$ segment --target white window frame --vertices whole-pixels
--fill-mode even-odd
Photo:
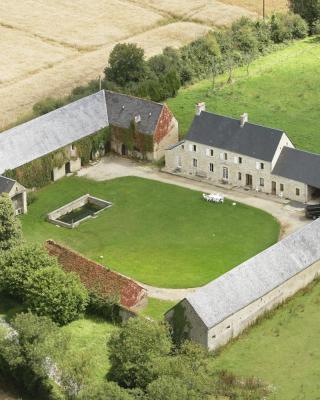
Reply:
[[[229,179],[229,171],[228,167],[223,167],[222,170],[222,179],[226,181],[230,180]]]

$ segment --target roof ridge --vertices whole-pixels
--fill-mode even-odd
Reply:
[[[140,100],[138,101],[143,101],[151,103],[158,105],[162,107],[166,106],[164,105],[166,104],[158,102],[148,99],[142,98],[137,96],[131,95],[124,93],[117,92],[110,90],[104,89],[105,93],[109,92],[109,93],[125,97]]]

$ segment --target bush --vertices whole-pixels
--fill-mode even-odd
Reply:
[[[57,99],[49,97],[36,103],[33,107],[33,111],[36,116],[40,116],[55,110],[65,105],[67,100],[63,99]]]
[[[0,368],[5,369],[7,373],[15,383],[16,387],[21,389],[26,393],[42,399],[61,399],[61,395],[54,384],[47,378],[48,372],[46,360],[50,359],[53,364],[60,360],[60,355],[65,353],[67,347],[68,339],[58,327],[48,317],[39,317],[29,312],[16,315],[11,324],[16,333],[8,335],[7,331],[0,332]]]
[[[42,246],[34,244],[23,244],[10,251],[3,253],[0,257],[0,269],[1,273],[0,278],[0,289],[8,294],[20,299],[24,299],[26,290],[25,285],[32,280],[35,272],[41,269],[49,267],[59,267],[56,258],[48,255],[48,254]]]
[[[135,400],[128,392],[121,388],[114,382],[105,382],[99,386],[95,385],[87,387],[81,392],[79,396],[79,400]]]
[[[272,16],[270,24],[271,30],[271,37],[274,43],[282,43],[286,41],[294,39],[303,38],[307,36],[308,29],[307,24],[300,16],[292,14],[285,14],[277,13]]]
[[[135,318],[131,318],[124,324],[120,330],[113,333],[108,343],[109,351],[109,357],[111,364],[111,368],[109,374],[110,379],[116,381],[121,386],[131,388],[139,387],[143,389],[158,376],[155,370],[154,363],[160,358],[169,354],[172,344],[169,335],[167,327],[163,325],[143,319]]]
[[[49,267],[36,271],[26,284],[25,296],[27,306],[34,312],[39,315],[45,315],[50,316],[52,320],[60,325],[66,324],[76,319],[84,312],[88,302],[88,294],[77,275],[73,273],[65,273],[62,269],[55,267]]]
[[[147,392],[147,396],[149,400],[187,400],[191,399],[196,400],[196,393],[192,390],[190,390],[189,386],[180,379],[169,376],[162,376],[148,385]],[[199,400],[201,398],[197,397]]]
[[[0,252],[5,250],[9,250],[20,243],[22,239],[22,231],[20,222],[15,215],[15,211],[11,200],[7,194],[2,194],[0,197]]]

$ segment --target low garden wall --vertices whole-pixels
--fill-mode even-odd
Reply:
[[[91,194],[86,194],[75,200],[63,206],[58,209],[53,211],[47,215],[48,221],[56,225],[63,227],[72,229],[78,226],[83,222],[88,219],[92,218],[92,216],[96,215],[101,212],[105,209],[111,207],[112,203],[95,197],[90,195]],[[69,213],[84,206],[89,203],[93,204],[101,208],[91,215],[88,215],[83,218],[71,223],[65,222],[60,220],[60,218]]]

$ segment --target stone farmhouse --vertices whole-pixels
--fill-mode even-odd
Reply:
[[[0,173],[3,174],[7,171],[17,171],[17,179],[20,173],[18,169],[57,151],[64,150],[61,164],[52,168],[51,175],[52,180],[56,180],[69,173],[75,172],[81,168],[82,161],[76,144],[81,140],[97,133],[104,129],[109,128],[109,136],[108,143],[101,143],[98,153],[103,154],[106,146],[120,154],[151,160],[159,160],[168,146],[178,141],[178,123],[166,105],[121,94],[102,90],[98,92],[8,130],[0,134]],[[98,154],[91,154],[91,159],[95,158]]]
[[[196,291],[184,299],[166,314],[166,318],[172,326],[176,334],[192,340],[201,344],[210,350],[214,350],[231,340],[256,321],[258,317],[280,304],[313,281],[320,274],[320,218],[254,257]]]
[[[27,211],[27,193],[25,188],[13,179],[8,178],[4,176],[0,176],[0,196],[5,193],[9,195],[9,196],[12,201],[16,214],[25,214]]]
[[[248,114],[243,114],[239,120],[228,117],[206,112],[204,103],[198,103],[196,111],[196,115],[185,139],[168,148],[165,157],[166,163],[165,171],[210,182],[214,184],[224,184],[231,188],[237,187],[273,195],[304,203],[320,196],[320,155],[295,149],[293,144],[284,131],[248,123]]]

